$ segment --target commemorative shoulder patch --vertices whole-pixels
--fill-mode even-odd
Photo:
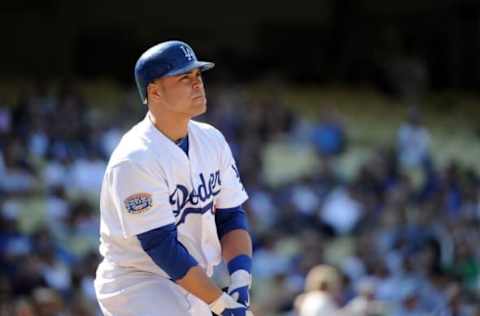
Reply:
[[[124,205],[129,213],[132,214],[137,214],[142,213],[147,211],[151,208],[153,204],[152,199],[152,195],[148,193],[142,192],[143,193],[138,193],[131,195],[124,200]]]

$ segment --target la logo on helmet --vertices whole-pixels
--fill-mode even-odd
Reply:
[[[189,60],[187,61],[192,61],[194,58],[194,54],[192,50],[188,47],[181,45],[183,46],[180,46],[185,55],[185,57]]]

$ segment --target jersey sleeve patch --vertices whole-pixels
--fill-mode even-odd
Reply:
[[[138,214],[143,213],[147,211],[151,208],[153,204],[152,195],[148,193],[142,192],[131,195],[124,200],[124,205],[128,212],[128,213],[133,214]]]

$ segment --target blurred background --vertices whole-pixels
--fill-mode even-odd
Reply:
[[[191,44],[200,58],[216,62],[216,69],[205,74],[209,112],[200,118],[218,127],[230,142],[250,198],[245,207],[250,218],[255,251],[254,260],[253,309],[258,316],[370,315],[413,315],[480,316],[480,64],[480,2],[476,0],[410,1],[334,0],[282,2],[272,1],[169,3],[140,0],[134,2],[85,0],[80,2],[19,0],[0,3],[0,290],[0,316],[100,316],[92,284],[98,262],[99,190],[108,158],[123,133],[146,114],[134,87],[133,66],[142,52],[158,42],[178,38]],[[306,307],[308,300],[317,302],[322,314],[311,313]]]

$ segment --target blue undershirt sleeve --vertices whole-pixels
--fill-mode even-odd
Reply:
[[[221,239],[224,235],[233,230],[238,229],[248,230],[248,222],[246,214],[242,207],[238,206],[239,207],[221,209],[217,209],[215,213],[215,219],[217,230],[218,238]]]
[[[177,240],[177,230],[175,224],[170,224],[137,235],[143,249],[161,269],[163,269],[174,281],[183,278],[192,267],[198,265],[198,262],[189,253],[182,243]]]

